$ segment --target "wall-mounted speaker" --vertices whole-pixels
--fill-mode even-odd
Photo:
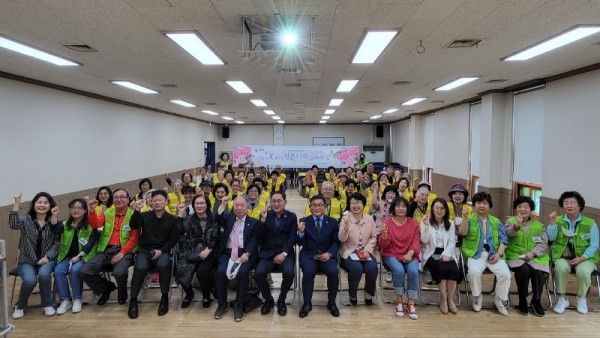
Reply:
[[[376,125],[376,137],[381,138],[385,137],[384,136],[384,126],[382,125]]]
[[[228,126],[223,126],[222,131],[222,138],[229,138],[230,130]]]

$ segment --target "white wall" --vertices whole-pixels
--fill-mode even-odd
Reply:
[[[596,208],[600,207],[600,182],[599,178],[600,156],[600,71],[596,71],[548,83],[544,94],[545,110],[544,134],[543,179],[543,195],[557,200],[561,193],[568,190],[575,190],[580,192],[586,200],[586,205],[592,206]]]
[[[436,112],[433,117],[435,120],[434,127],[434,173],[440,174],[457,178],[469,179],[468,171],[469,139],[469,103],[444,110]]]
[[[398,122],[391,125],[391,129],[392,135],[391,137],[392,157],[391,161],[400,163],[404,166],[408,166],[410,156],[409,137],[410,124],[410,120],[404,120],[399,122]]]
[[[101,185],[127,181],[147,176],[199,166],[203,155],[203,142],[216,140],[216,128],[205,123],[117,104],[11,80],[0,78],[0,152],[2,159],[0,182],[0,205],[12,204],[12,193],[22,192],[26,201],[39,191],[47,191],[52,194],[61,194]]]

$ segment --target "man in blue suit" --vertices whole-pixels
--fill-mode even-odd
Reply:
[[[288,292],[292,286],[295,273],[295,254],[294,247],[296,239],[297,223],[297,216],[293,213],[285,209],[286,203],[286,196],[284,192],[279,191],[272,194],[270,204],[272,209],[266,214],[266,218],[260,220],[265,224],[262,238],[260,243],[259,260],[255,270],[255,280],[265,300],[261,310],[261,314],[268,314],[274,306],[274,300],[271,294],[267,280],[267,275],[273,271],[280,271],[283,275],[280,294],[277,303],[277,312],[282,316],[287,313],[286,298]]]
[[[234,320],[237,322],[242,321],[244,317],[242,307],[245,295],[247,291],[249,282],[249,274],[256,260],[258,252],[258,245],[262,230],[263,224],[258,220],[247,216],[248,205],[243,197],[237,197],[233,202],[233,213],[224,213],[225,208],[228,204],[229,199],[226,195],[217,211],[216,221],[223,228],[219,247],[217,252],[218,262],[217,270],[215,278],[218,307],[214,315],[215,319],[221,319],[229,307],[227,300],[227,289],[229,279],[227,275],[230,260],[240,264],[237,274],[237,291],[234,309]],[[266,209],[262,214],[266,217]]]
[[[303,273],[302,284],[304,303],[299,314],[300,318],[306,317],[312,309],[312,305],[311,301],[314,288],[314,279],[317,272],[323,272],[327,277],[328,300],[327,308],[334,317],[339,317],[339,311],[335,303],[337,294],[339,281],[337,265],[337,257],[340,243],[338,237],[339,227],[337,222],[324,214],[325,208],[325,200],[322,195],[318,195],[311,198],[309,204],[311,215],[306,217],[303,221],[299,222],[297,237],[297,244],[303,247],[300,253],[300,264]]]

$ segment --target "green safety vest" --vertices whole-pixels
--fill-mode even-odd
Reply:
[[[97,246],[97,252],[104,252],[113,232],[116,209],[112,208],[108,208],[104,213],[105,217],[105,221],[102,233],[99,239]],[[132,230],[129,225],[131,217],[133,214],[133,210],[130,208],[128,208],[124,219],[120,229],[120,244],[123,248],[127,242],[129,237]],[[132,252],[136,252],[137,245],[130,251]]]
[[[480,240],[480,231],[478,217],[476,213],[472,213],[468,218],[468,222],[469,230],[467,235],[464,239],[462,245],[462,251],[468,258],[472,258],[476,253],[478,249]],[[492,239],[495,249],[498,250],[499,246],[499,226],[500,222],[498,218],[488,215],[488,225],[491,226],[491,230]]]
[[[69,250],[75,233],[75,229],[71,226],[67,226],[67,219],[61,223],[63,223],[63,233],[62,233],[57,262],[61,262],[67,255]],[[81,241],[82,238],[87,242],[90,238],[93,231],[94,231],[89,224],[81,227],[79,231],[78,246],[80,253],[84,245]],[[87,262],[90,259],[96,254],[97,245],[94,245],[91,249],[82,259]]]
[[[594,220],[582,215],[582,218],[580,222],[576,224],[575,229],[576,236],[574,237],[574,248],[576,257],[582,256],[584,252],[590,244],[590,234],[592,226],[596,226]],[[556,223],[557,227],[557,237],[552,246],[552,257],[554,261],[561,258],[567,246],[569,239],[570,238],[564,235],[562,229],[569,229],[569,225],[565,220],[565,216],[563,215],[557,217]],[[600,260],[600,256],[597,250],[593,256],[587,260],[597,264]]]
[[[518,230],[515,236],[509,239],[508,245],[505,251],[506,259],[509,260],[517,260],[522,255],[532,250],[538,243],[534,242],[534,238],[539,238],[541,240],[544,230],[544,226],[541,222],[531,219],[528,228],[528,233],[525,232],[522,227]],[[540,257],[536,257],[532,260],[540,265],[547,266],[549,265],[549,256],[547,252],[546,252]],[[516,224],[517,222],[516,218],[512,217],[507,222],[511,224]]]

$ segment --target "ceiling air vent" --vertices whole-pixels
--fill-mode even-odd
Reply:
[[[298,82],[299,83],[283,83],[284,87],[294,88],[298,88],[302,86],[302,84]]]
[[[477,39],[459,39],[451,42],[445,47],[448,48],[466,48],[475,47],[483,40]]]
[[[168,88],[177,88],[178,86],[174,84],[160,84],[161,87]]]
[[[394,85],[408,85],[412,83],[409,81],[397,81],[392,84]]]
[[[367,101],[367,104],[377,104],[381,103],[381,101],[373,100],[369,100],[371,101]]]
[[[297,68],[281,68],[281,73],[293,74],[297,74],[302,73],[302,70]]]
[[[303,116],[299,116],[298,115],[297,120],[305,120],[305,117]]]
[[[81,52],[98,52],[98,50],[97,50],[92,47],[88,45],[82,44],[67,44],[63,46],[74,51]]]
[[[212,102],[207,102],[209,103],[205,103],[205,105],[210,106],[214,106],[219,104]]]
[[[353,111],[356,113],[364,113],[367,111],[355,110],[357,111]]]
[[[502,83],[508,81],[505,79],[494,79],[490,80],[485,82],[486,83]]]

